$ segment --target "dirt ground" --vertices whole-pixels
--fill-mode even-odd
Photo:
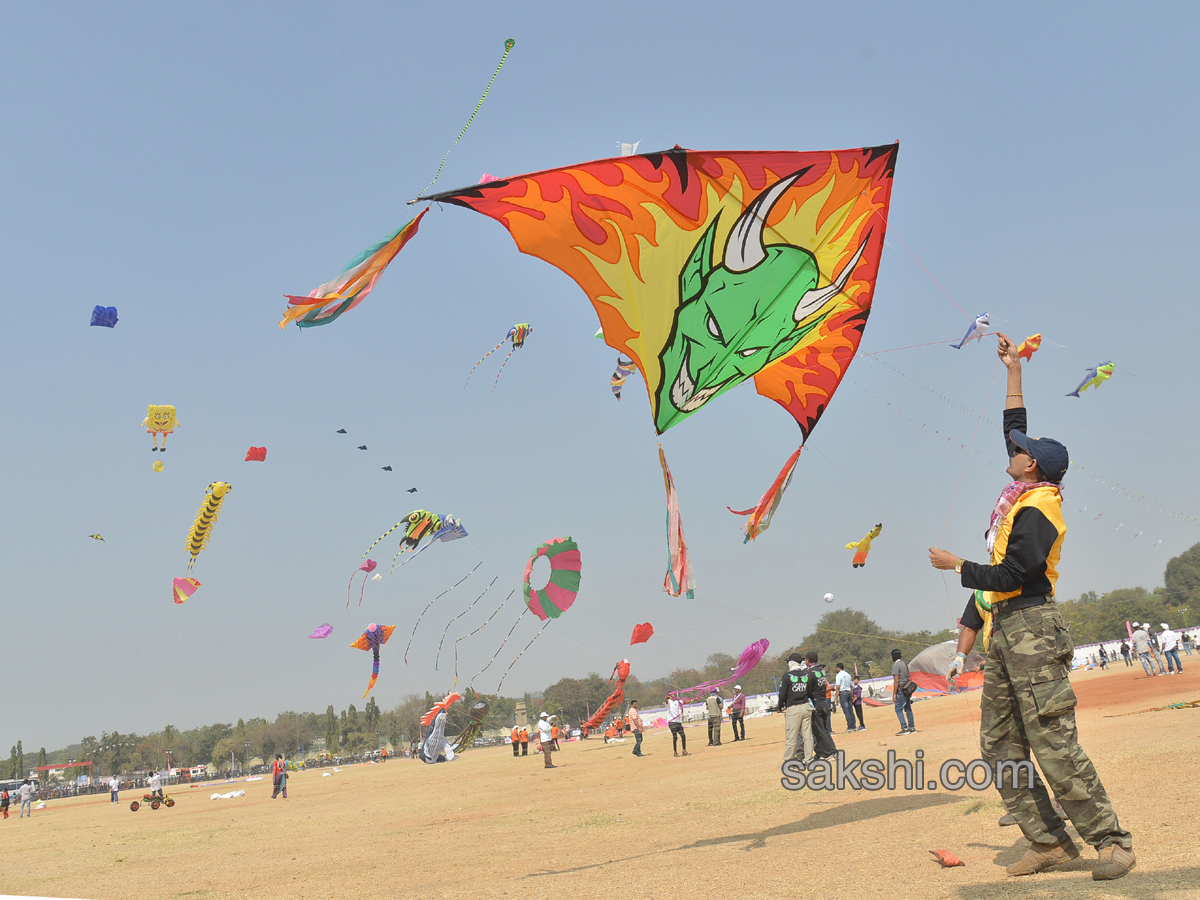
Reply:
[[[178,789],[174,809],[129,811],[130,792],[115,807],[102,797],[53,802],[30,819],[0,821],[0,893],[73,898],[447,898],[541,894],[582,898],[780,897],[812,894],[845,898],[1123,898],[1153,900],[1200,897],[1200,821],[1195,815],[1200,709],[1166,710],[1122,717],[1118,714],[1200,698],[1200,656],[1184,657],[1185,675],[1147,678],[1139,666],[1075,674],[1081,738],[1135,843],[1139,864],[1127,878],[1107,883],[1090,880],[1095,851],[1052,873],[1013,880],[1002,871],[1027,848],[1017,828],[996,826],[1003,811],[995,791],[788,791],[781,788],[782,717],[749,720],[746,743],[729,743],[709,749],[704,727],[688,728],[690,757],[673,758],[667,732],[650,732],[642,759],[631,756],[632,743],[569,743],[554,758],[559,768],[545,771],[539,755],[514,760],[508,748],[472,750],[451,764],[431,766],[409,761],[298,773],[289,781],[290,800],[270,800],[270,781]],[[868,731],[835,737],[848,759],[882,757],[892,748],[909,760],[922,748],[928,774],[946,758],[976,758],[979,691],[915,703],[918,735],[901,738],[891,708],[867,709]],[[963,859],[966,866],[943,870],[927,851],[945,847]],[[245,787],[247,797],[210,801],[210,794]]]

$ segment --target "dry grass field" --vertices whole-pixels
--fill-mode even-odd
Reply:
[[[103,797],[53,802],[30,820],[0,821],[0,893],[75,898],[430,898],[548,896],[579,898],[674,898],[823,896],[849,898],[1119,898],[1161,900],[1200,896],[1200,817],[1196,816],[1200,709],[1167,710],[1117,718],[1118,714],[1200,697],[1200,656],[1184,657],[1185,675],[1147,679],[1139,666],[1076,674],[1082,743],[1095,762],[1125,827],[1133,832],[1139,864],[1127,878],[1107,883],[1091,881],[1092,850],[1060,871],[1014,880],[1003,872],[1027,847],[1017,828],[996,826],[1003,809],[993,791],[785,791],[781,786],[782,718],[751,719],[746,740],[709,749],[703,727],[688,728],[690,757],[673,758],[667,732],[650,732],[642,760],[631,756],[632,743],[572,742],[555,756],[558,769],[545,771],[539,755],[514,760],[508,748],[469,751],[454,763],[432,766],[405,760],[351,767],[326,778],[319,769],[293,775],[287,800],[270,800],[270,781],[179,789],[174,809],[129,811],[130,792],[114,807]],[[911,760],[923,748],[927,774],[949,757],[976,757],[979,692],[916,703],[917,736],[896,737],[897,723],[890,708],[867,709],[868,731],[834,738],[850,759],[886,756],[888,748]],[[927,851],[948,848],[966,862],[965,867],[942,869]],[[210,801],[210,793],[245,787],[246,797]]]

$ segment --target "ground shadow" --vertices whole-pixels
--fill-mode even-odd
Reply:
[[[959,886],[956,895],[963,900],[1017,900],[1022,898],[1067,897],[1089,898],[1099,896],[1132,900],[1175,900],[1200,883],[1200,867],[1192,866],[1148,872],[1142,871],[1136,867],[1127,875],[1115,881],[1094,882],[1088,875],[1076,875],[1069,879],[1056,878],[1052,880],[1038,875],[1017,878],[1007,877],[990,884]],[[1080,859],[1053,871],[1057,872],[1090,871],[1095,864],[1094,851],[1080,847],[1084,852]]]
[[[865,798],[859,801],[813,812],[799,820],[756,832],[741,833],[703,839],[686,845],[560,870],[546,870],[528,874],[525,878],[579,873],[617,863],[622,863],[662,854],[745,842],[746,851],[765,848],[769,839],[859,822],[891,814],[931,808],[959,802],[961,798],[946,794],[930,794]]]

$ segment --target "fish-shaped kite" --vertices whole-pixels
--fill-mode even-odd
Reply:
[[[389,640],[396,626],[382,626],[371,622],[364,633],[350,646],[365,651],[370,650],[373,654],[373,662],[372,673],[367,690],[363,693],[364,698],[368,695],[375,685],[379,674],[380,646]]]
[[[1042,335],[1039,333],[1027,337],[1018,347],[1018,356],[1026,361],[1030,361],[1033,354],[1040,348],[1042,341]]]
[[[1081,397],[1081,392],[1090,387],[1098,388],[1102,383],[1111,377],[1116,365],[1111,361],[1106,361],[1088,371],[1084,378],[1074,391],[1070,392],[1065,396]]]
[[[856,542],[852,542],[845,545],[845,549],[855,549],[856,551],[852,564],[852,568],[864,567],[870,550],[872,541],[880,535],[882,528],[882,523],[879,523],[863,538]]]
[[[990,327],[990,313],[983,313],[974,320],[964,336],[959,343],[949,345],[955,349],[960,349],[967,343],[973,340],[981,340]]]
[[[331,635],[333,631],[333,627],[329,623],[324,623],[316,628],[308,637],[311,639],[324,639]]]

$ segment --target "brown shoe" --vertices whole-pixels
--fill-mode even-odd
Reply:
[[[688,751],[684,750],[682,753],[682,756],[688,756],[690,755]]]
[[[1023,876],[1042,872],[1079,857],[1080,852],[1072,840],[1068,838],[1061,843],[1054,845],[1033,845],[1018,862],[1006,867],[1006,872],[1012,876]]]
[[[1092,874],[1093,880],[1110,880],[1122,877],[1130,871],[1136,864],[1136,857],[1132,849],[1126,849],[1116,844],[1111,844],[1099,850],[1099,861]]]

